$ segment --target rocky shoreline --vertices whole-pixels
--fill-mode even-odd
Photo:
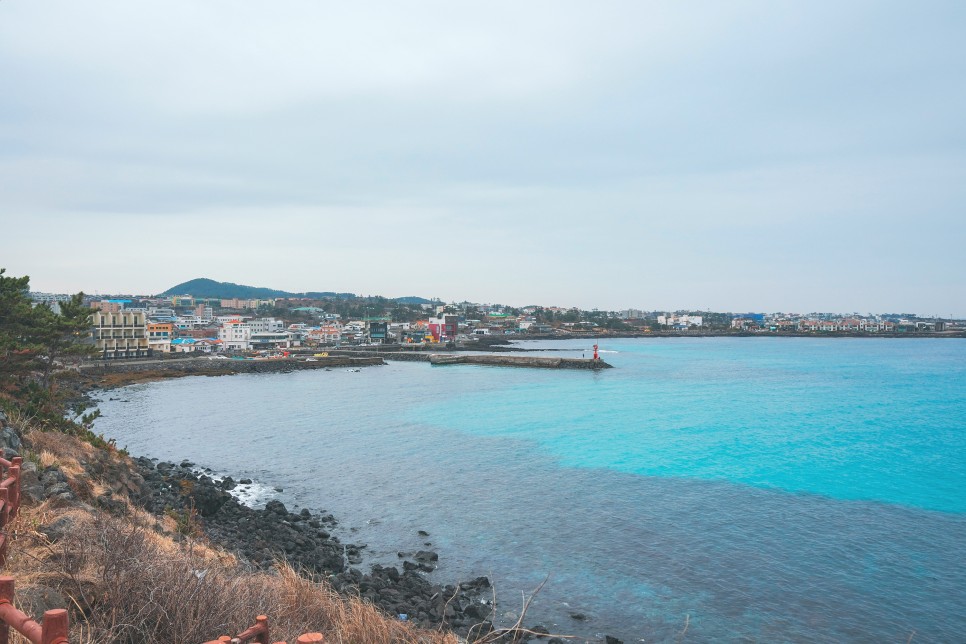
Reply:
[[[307,509],[291,512],[278,500],[269,501],[263,509],[255,509],[240,502],[230,491],[252,483],[251,479],[215,478],[211,469],[202,469],[187,459],[177,464],[144,457],[132,458],[136,470],[125,487],[138,490],[132,495],[143,508],[156,515],[174,517],[181,529],[180,540],[201,537],[235,554],[250,569],[270,570],[278,560],[284,560],[310,579],[329,582],[339,593],[361,597],[386,613],[428,628],[446,628],[471,641],[498,628],[493,622],[493,593],[489,579],[483,576],[454,585],[435,584],[422,575],[438,568],[439,558],[430,541],[424,541],[425,550],[398,553],[402,568],[374,565],[368,573],[359,569],[365,544],[344,543],[330,531],[339,523],[331,514],[313,513]],[[550,636],[547,628],[538,624],[524,627],[506,641],[520,642],[537,641],[556,644],[572,641]],[[108,512],[121,512],[123,504],[108,494],[96,498],[96,504]],[[599,641],[609,644],[623,644],[617,638],[605,636]],[[418,536],[428,540],[431,533],[421,530]]]
[[[357,568],[365,545],[344,543],[329,532],[338,522],[332,515],[313,514],[307,508],[293,514],[279,500],[270,501],[264,509],[255,509],[243,504],[229,491],[251,480],[234,481],[230,476],[219,480],[187,460],[177,464],[146,458],[118,459],[106,451],[96,450],[82,464],[88,480],[111,482],[107,489],[95,497],[73,485],[58,464],[40,468],[33,460],[24,460],[21,487],[26,503],[40,503],[48,500],[60,507],[87,505],[119,517],[129,512],[127,500],[156,516],[155,530],[163,533],[162,518],[169,517],[176,523],[175,542],[199,538],[233,553],[248,569],[267,571],[282,559],[309,579],[329,582],[338,592],[362,597],[390,615],[426,627],[444,627],[462,635],[481,635],[492,631],[490,581],[484,576],[454,586],[433,584],[419,573],[435,570],[439,556],[431,549],[399,554],[403,569],[376,565],[366,574]],[[0,412],[0,449],[7,459],[23,454],[25,445],[16,427]],[[71,529],[70,521],[59,520],[37,528],[53,543]]]
[[[485,576],[454,586],[433,584],[419,573],[435,570],[439,557],[432,549],[400,554],[403,569],[375,565],[367,574],[355,567],[362,562],[363,544],[343,543],[329,531],[338,524],[334,516],[315,514],[304,508],[298,513],[290,512],[282,502],[273,499],[262,510],[243,505],[230,491],[251,480],[213,479],[210,470],[201,470],[188,460],[178,464],[141,457],[133,459],[138,490],[134,496],[139,504],[154,515],[174,517],[179,526],[178,539],[202,537],[233,553],[250,569],[271,569],[275,562],[283,559],[306,576],[317,581],[326,580],[340,593],[361,596],[388,614],[428,627],[444,626],[462,635],[484,633],[491,630],[490,583]],[[96,502],[105,510],[119,513],[124,503],[103,494]]]

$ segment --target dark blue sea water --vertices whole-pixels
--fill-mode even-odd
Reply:
[[[495,581],[500,614],[509,620],[521,607],[521,594],[550,579],[531,607],[529,623],[588,638],[606,633],[632,641],[703,641],[816,642],[966,642],[966,340],[722,338],[651,339],[605,341],[603,357],[617,368],[598,373],[402,363],[355,372],[343,370],[185,379],[134,386],[106,394],[97,428],[137,454],[194,461],[219,471],[257,479],[255,503],[278,497],[287,504],[332,512],[341,520],[342,538],[369,544],[370,561],[397,563],[396,551],[417,549],[428,539],[440,553],[440,568],[432,575],[443,583],[486,573]],[[527,343],[566,356],[590,351],[589,341]]]

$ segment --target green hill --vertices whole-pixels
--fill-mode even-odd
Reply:
[[[405,297],[394,298],[394,301],[401,304],[413,305],[434,304],[440,304],[441,300],[432,300],[416,296],[409,296]]]
[[[256,287],[226,282],[220,282],[206,278],[197,278],[174,286],[159,294],[160,296],[183,295],[188,295],[199,298],[248,299],[266,299],[292,297],[303,297],[315,299],[332,298],[348,299],[356,297],[351,293],[321,292],[295,293],[263,287]]]

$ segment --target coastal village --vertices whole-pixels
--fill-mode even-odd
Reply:
[[[966,331],[966,321],[919,317],[912,314],[848,315],[831,314],[675,312],[637,310],[605,311],[555,307],[527,306],[522,308],[465,302],[446,303],[418,298],[364,298],[343,294],[328,297],[242,298],[198,297],[189,294],[157,296],[85,296],[85,302],[92,310],[92,338],[102,359],[137,358],[183,353],[225,355],[248,354],[276,357],[291,349],[393,344],[410,345],[468,346],[486,339],[493,345],[497,339],[562,339],[587,336],[728,335],[765,334],[810,335],[957,335]],[[32,301],[56,308],[70,295],[33,292]]]

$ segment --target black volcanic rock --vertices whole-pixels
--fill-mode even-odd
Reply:
[[[353,567],[361,563],[364,544],[344,544],[319,526],[337,524],[332,515],[313,515],[307,508],[292,514],[281,501],[271,500],[260,510],[245,506],[223,489],[224,483],[171,463],[157,463],[145,457],[133,460],[139,472],[135,480],[144,482],[140,499],[146,509],[156,514],[191,518],[206,537],[239,556],[242,561],[258,568],[271,568],[278,559],[284,559],[310,577],[328,580],[338,591],[363,597],[390,615],[404,615],[418,624],[431,627],[442,624],[462,634],[491,615],[491,608],[481,601],[481,596],[490,586],[489,579],[481,577],[456,587],[431,583],[419,573],[435,570],[439,555],[432,551],[399,554],[415,561],[403,561],[403,570],[375,565],[368,575]],[[48,476],[54,482],[55,474]]]

